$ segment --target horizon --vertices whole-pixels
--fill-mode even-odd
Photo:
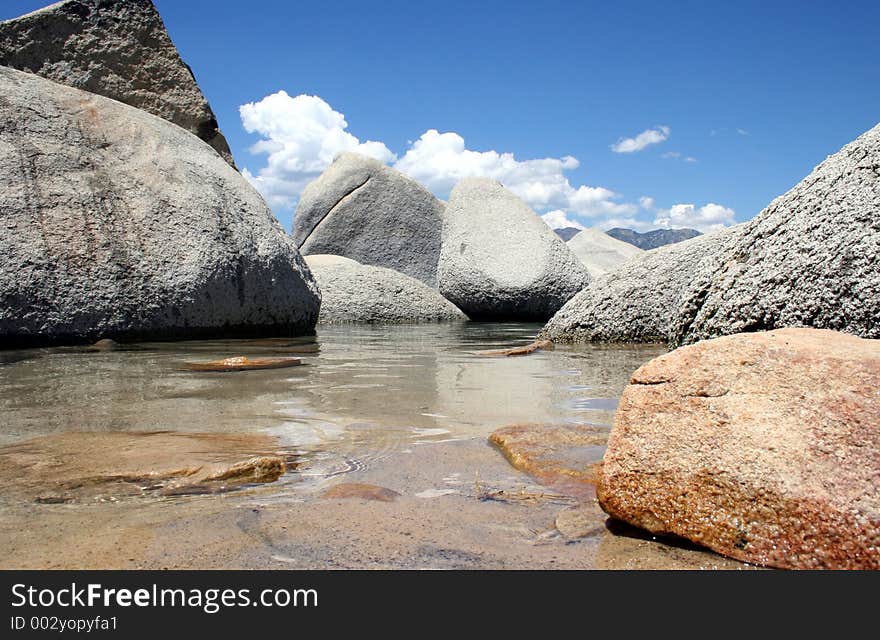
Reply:
[[[526,202],[553,227],[695,228],[702,232],[748,220],[803,178],[826,157],[877,124],[880,89],[874,62],[880,49],[872,27],[880,18],[880,6],[865,2],[842,13],[830,7],[781,2],[769,7],[750,1],[736,7],[632,2],[622,6],[511,5],[490,2],[474,7],[455,2],[414,7],[390,1],[351,21],[354,3],[302,7],[272,0],[252,4],[154,1],[169,32],[213,108],[240,170],[261,192],[284,227],[289,231],[298,194],[342,151],[362,152],[404,172],[444,200],[455,181],[475,174],[497,179]],[[0,10],[0,19],[14,18],[52,3],[41,0],[10,0]]]

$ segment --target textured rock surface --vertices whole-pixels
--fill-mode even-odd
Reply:
[[[597,228],[589,228],[582,231],[567,242],[569,248],[587,268],[592,278],[595,279],[618,268],[628,260],[644,253],[644,251],[628,243],[615,239]]]
[[[0,219],[5,227],[0,237],[0,343],[93,341],[97,338],[179,338],[184,336],[311,332],[318,315],[319,292],[303,261],[257,192],[211,148],[187,131],[145,112],[96,95],[66,87],[31,74],[0,67]]]
[[[790,326],[806,326],[838,330],[866,337],[880,338],[880,169],[880,125],[875,127],[817,166],[811,174],[747,223],[741,235],[718,260],[701,265],[687,294],[672,337],[673,344],[689,343],[712,336]]]
[[[702,235],[699,231],[690,228],[672,229],[657,229],[646,232],[638,232],[634,230],[625,228],[614,228],[606,232],[609,236],[628,243],[644,250],[649,250],[684,241]]]
[[[463,321],[467,319],[465,315],[435,290],[416,279],[385,268],[363,265],[351,259],[330,255],[310,255],[305,258],[322,294],[319,323],[409,323]]]
[[[545,326],[539,336],[558,342],[666,342],[683,297],[699,265],[705,260],[709,260],[739,233],[740,226],[647,252],[598,279],[567,303]]]
[[[415,278],[434,288],[437,284],[436,273],[440,250],[443,204],[415,181],[371,158],[353,153],[342,153],[321,176],[306,187],[298,204],[294,218],[292,236],[303,255],[330,254],[347,257],[366,265],[386,267]]]
[[[622,398],[599,476],[598,498],[608,514],[650,531],[678,535],[736,559],[778,567],[880,569],[880,394],[880,341],[865,340],[837,332],[809,329],[787,329],[724,337],[684,347],[649,362],[636,371]]]
[[[442,248],[438,272],[439,291],[472,318],[487,319],[547,319],[569,299],[590,282],[589,273],[561,239],[523,202],[495,181],[481,178],[470,178],[461,181],[452,191],[444,219]]]
[[[163,24],[161,18],[150,0],[67,0],[16,19],[0,22],[0,65],[34,73],[63,84],[108,97],[144,110],[176,124],[205,140],[232,165],[232,158],[227,142],[219,130],[214,114],[197,84],[190,68],[182,61]]]

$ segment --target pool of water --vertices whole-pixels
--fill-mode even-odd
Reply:
[[[157,548],[167,557],[175,542],[157,533],[159,525],[169,528],[172,513],[202,514],[186,533],[189,537],[211,536],[214,521],[258,501],[260,505],[309,503],[326,487],[348,477],[394,488],[404,496],[392,508],[404,519],[430,501],[442,524],[444,509],[461,517],[472,509],[454,501],[481,471],[499,481],[524,482],[485,441],[490,432],[510,424],[585,424],[610,430],[618,398],[635,368],[664,351],[658,346],[585,345],[564,346],[519,357],[487,357],[477,352],[531,343],[541,326],[521,323],[465,323],[406,326],[341,325],[320,327],[314,338],[143,343],[106,351],[67,347],[3,352],[0,357],[0,452],[17,465],[0,483],[0,531],[13,539],[12,566],[35,566],[43,545],[57,544],[57,537],[76,548],[77,529],[85,517],[109,537],[149,525],[152,559],[137,558],[136,566],[158,566]],[[81,494],[82,476],[122,451],[141,466],[162,462],[185,467],[188,455],[200,463],[230,448],[246,450],[281,452],[294,462],[280,480],[249,490],[213,495],[156,495],[140,489],[116,494],[110,489]],[[300,357],[303,365],[284,369],[218,373],[189,371],[186,364],[232,357]],[[308,511],[318,530],[326,524],[320,518],[358,517],[360,507],[333,506]],[[89,564],[82,550],[61,566],[127,566],[110,553]],[[242,552],[220,566],[272,566],[271,561],[243,560]],[[146,440],[141,436],[158,432],[181,436],[197,434],[200,440],[187,437]],[[14,533],[23,527],[41,533],[31,539]],[[340,566],[311,556],[311,566]],[[236,517],[238,533],[252,519]],[[600,460],[603,447],[594,447],[588,454]],[[80,473],[75,487],[65,474]],[[194,560],[185,566],[204,566],[212,564]],[[519,518],[517,507],[503,518]],[[363,566],[360,560],[341,566]],[[69,528],[66,539],[57,529]]]

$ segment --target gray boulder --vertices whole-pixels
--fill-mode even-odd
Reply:
[[[595,281],[571,300],[549,321],[540,334],[542,338],[560,342],[667,342],[685,293],[701,263],[711,259],[739,234],[740,226],[645,252]]]
[[[125,104],[0,66],[0,219],[5,227],[0,237],[0,346],[113,338],[124,339],[311,332],[319,314],[320,295],[306,265],[258,193],[207,144],[178,126]]]
[[[496,181],[482,178],[470,178],[461,181],[452,191],[444,219],[442,248],[438,270],[440,292],[473,319],[538,320],[547,319],[569,299],[590,282],[590,276],[586,268],[555,233],[527,205]]]
[[[686,295],[671,340],[673,345],[689,343],[715,336],[795,326],[832,329],[868,338],[880,338],[880,151],[880,125],[876,126],[821,163],[810,175],[771,204],[746,225],[739,237],[714,261],[701,265]]]
[[[319,323],[409,323],[464,321],[468,318],[449,301],[420,281],[386,268],[363,265],[348,258],[331,255],[308,255],[305,259],[318,283],[322,296]]]
[[[341,153],[320,177],[308,185],[302,194],[294,216],[292,236],[303,255],[316,254],[331,254],[347,257],[366,265],[386,267],[415,278],[436,289],[436,274],[440,248],[443,205],[429,192],[415,181],[371,158],[354,153]]]
[[[583,230],[566,242],[570,249],[587,268],[592,278],[597,278],[619,267],[628,260],[644,253],[644,251],[628,243],[614,238],[597,228]]]
[[[161,18],[150,0],[67,0],[15,19],[0,22],[0,65],[34,73],[63,84],[108,97],[144,110],[176,124],[205,140],[232,165],[232,158],[227,142],[218,128],[217,121],[190,68],[182,61],[163,24]]]

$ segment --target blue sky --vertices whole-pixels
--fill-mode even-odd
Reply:
[[[880,121],[880,3],[876,2],[697,2],[383,2],[379,3],[191,0],[155,0],[170,34],[210,100],[238,163],[264,192],[284,225],[289,227],[296,193],[327,161],[326,154],[350,147],[367,151],[419,178],[441,196],[461,173],[480,172],[499,178],[536,208],[554,220],[571,219],[584,225],[626,223],[642,228],[691,222],[704,228],[746,220],[805,176],[818,162]],[[0,20],[46,5],[38,0],[3,0]],[[644,132],[654,143],[626,153],[615,152],[611,145]],[[251,153],[252,146],[262,139],[275,156]],[[240,106],[250,103],[250,133],[244,128]],[[297,100],[302,93],[321,100]]]

